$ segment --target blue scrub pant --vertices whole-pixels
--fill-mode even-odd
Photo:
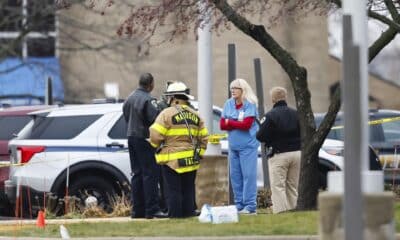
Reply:
[[[234,196],[234,201],[236,206],[239,211],[245,208],[246,209],[251,212],[255,212],[257,205],[256,201],[257,195],[257,159],[258,153],[257,148],[250,147],[240,150],[235,150],[229,149],[230,176],[230,179]]]

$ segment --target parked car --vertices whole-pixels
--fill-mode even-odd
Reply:
[[[319,173],[320,189],[326,189],[327,185],[327,177],[328,171],[340,171],[344,169],[344,142],[340,140],[335,140],[326,138],[322,146],[319,151],[318,158],[319,156]],[[370,170],[383,170],[379,160],[379,157],[371,146],[369,146],[369,160]]]
[[[380,163],[385,172],[385,181],[387,182],[400,181],[400,175],[396,177],[399,166],[400,158],[399,152],[400,150],[400,111],[394,110],[380,109],[378,110],[369,110],[369,138],[370,138],[369,142],[379,158]],[[336,118],[334,125],[326,138],[328,139],[344,140],[343,117],[343,113],[339,112]],[[318,125],[321,122],[325,114],[316,114],[316,121]]]
[[[43,109],[50,108],[46,105],[34,105],[36,106],[4,107],[0,108],[0,173],[0,214],[8,214],[10,207],[8,206],[8,202],[5,195],[4,186],[4,182],[8,179],[9,175],[9,170],[10,156],[8,148],[8,143],[31,119],[27,114],[31,112]]]

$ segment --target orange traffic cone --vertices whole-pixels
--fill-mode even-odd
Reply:
[[[42,228],[46,227],[45,226],[45,215],[44,211],[40,210],[38,213],[37,220],[37,224],[36,222],[37,227]]]

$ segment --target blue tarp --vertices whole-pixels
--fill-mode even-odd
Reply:
[[[54,57],[50,58],[28,58],[24,59],[14,58],[7,58],[0,62],[0,103],[8,103],[12,105],[27,105],[44,103],[43,102],[46,90],[46,84],[48,77],[51,77],[52,81],[53,98],[55,102],[63,102],[64,98],[64,90],[60,72],[60,65],[58,59]]]

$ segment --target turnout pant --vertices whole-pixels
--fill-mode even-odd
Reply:
[[[166,165],[162,165],[162,172],[164,179],[164,184],[166,192],[167,198],[167,204],[169,212],[169,217],[173,218],[177,218],[194,216],[195,212],[195,185],[196,171],[193,171],[180,174]]]

